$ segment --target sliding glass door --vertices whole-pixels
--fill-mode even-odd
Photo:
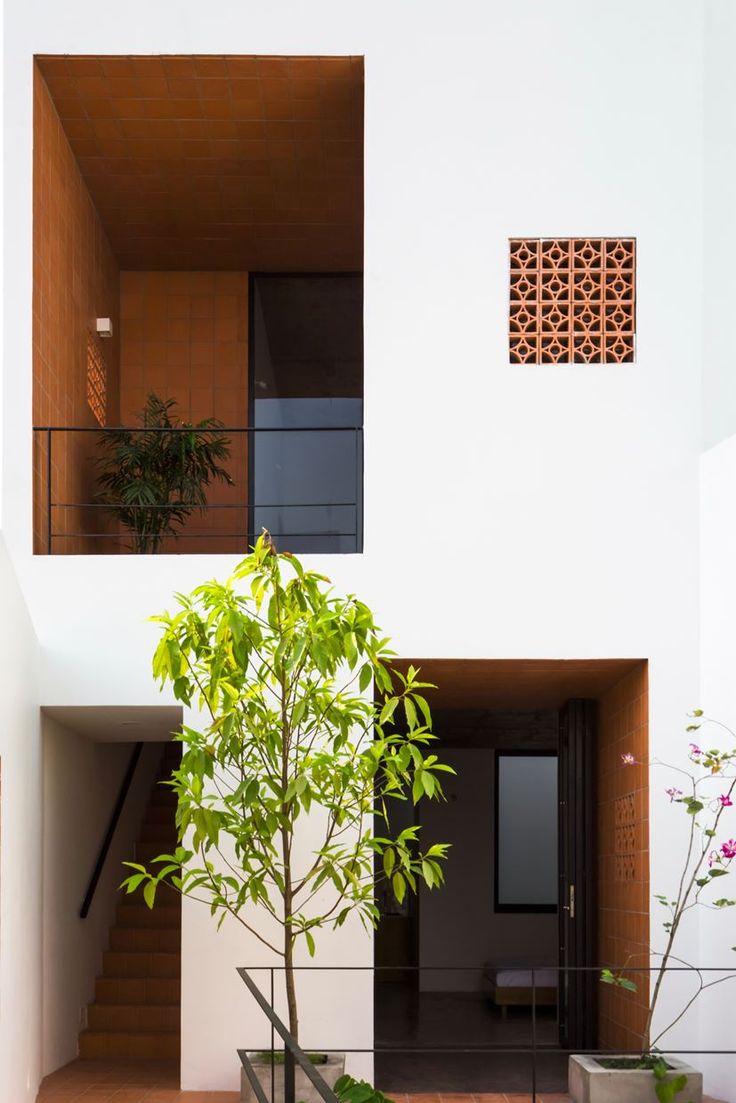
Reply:
[[[361,275],[269,275],[252,276],[250,366],[252,405],[250,527],[255,536],[267,527],[279,549],[297,552],[356,552],[362,549],[363,293]]]

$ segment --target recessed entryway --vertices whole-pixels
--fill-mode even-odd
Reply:
[[[457,771],[445,784],[447,803],[427,802],[417,810],[424,843],[451,842],[446,886],[398,906],[386,896],[378,901],[385,914],[376,936],[376,965],[390,966],[376,973],[376,1015],[377,1079],[383,1090],[501,1092],[531,1090],[531,1056],[510,1050],[540,1046],[536,1083],[540,1090],[561,1091],[566,1088],[566,1048],[594,1046],[636,1048],[643,1025],[646,994],[621,1002],[602,989],[595,970],[578,974],[573,967],[648,963],[648,787],[646,767],[623,767],[620,754],[629,752],[646,762],[648,745],[647,662],[641,659],[571,660],[460,660],[414,658],[410,660],[437,689],[428,692],[440,757]],[[490,1053],[385,1053],[402,1046],[433,1050],[491,1046]],[[518,878],[513,867],[521,861],[526,866]]]

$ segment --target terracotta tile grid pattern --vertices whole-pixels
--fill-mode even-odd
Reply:
[[[648,680],[646,663],[642,663],[600,698],[599,719],[598,778],[598,923],[599,959],[602,964],[619,965],[629,960],[632,966],[649,966],[649,921],[650,899],[649,871],[648,710]],[[606,986],[599,990],[599,1026],[600,1044],[607,1048],[634,1049],[640,1044],[648,1006],[649,975],[632,973],[631,978],[639,985],[637,994]],[[624,765],[621,756],[632,752],[638,762],[634,765]]]
[[[358,57],[143,56],[41,56],[36,58],[121,268],[244,268],[268,270],[350,270],[362,267],[363,59]]]
[[[128,1062],[76,1061],[45,1078],[36,1103],[149,1103],[238,1103],[239,1092],[193,1091],[181,1091],[178,1087],[178,1066],[168,1062]],[[496,1093],[476,1094],[454,1093],[401,1094],[391,1093],[390,1098],[396,1103],[532,1103],[532,1095]],[[570,1103],[567,1094],[545,1093],[537,1096],[537,1103]]]
[[[91,328],[88,333],[86,374],[87,386],[87,403],[96,420],[102,428],[107,424],[107,367],[102,341]]]
[[[107,416],[114,422],[118,417],[118,266],[46,88],[38,72],[34,78],[33,317],[33,419],[35,425],[95,426],[95,416],[88,405],[86,360],[91,328],[97,316],[111,316],[116,335],[105,344],[107,384]],[[56,501],[79,502],[88,500],[91,472],[86,446],[78,433],[76,441],[63,444],[56,433],[52,448],[52,483]],[[37,550],[46,550],[46,498],[47,440],[38,438],[34,447],[34,543]],[[54,526],[61,533],[79,532],[81,519],[77,510],[56,511]],[[64,539],[64,551],[83,551],[82,543],[76,539]]]
[[[239,1092],[182,1091],[178,1089],[178,1069],[169,1063],[142,1062],[134,1063],[77,1061],[45,1078],[36,1103],[140,1103],[238,1103]],[[533,1103],[531,1094],[497,1093],[470,1094],[462,1093],[449,1093],[401,1094],[391,1093],[390,1098],[396,1103]],[[563,1093],[543,1093],[536,1096],[537,1103],[570,1103],[569,1096]],[[702,1103],[718,1103],[707,1096]]]
[[[541,364],[568,363],[624,363],[633,361],[635,352],[636,244],[634,238],[605,238],[539,239],[519,238],[510,240],[510,286],[509,345],[511,362]]]
[[[122,424],[135,427],[149,392],[178,402],[173,414],[185,422],[215,417],[230,429],[248,426],[248,273],[224,271],[178,272],[121,272],[121,345],[120,400]],[[246,532],[248,435],[234,433],[229,437],[231,458],[225,465],[233,479],[233,486],[213,482],[207,492],[209,510],[191,515],[175,546],[163,550],[196,551],[205,545],[208,552],[243,552],[247,543],[230,534]],[[208,534],[205,541],[197,534]]]

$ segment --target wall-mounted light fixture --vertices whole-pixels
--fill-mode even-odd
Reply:
[[[113,333],[113,328],[112,319],[108,318],[96,318],[96,331],[99,337],[104,338],[112,337]]]

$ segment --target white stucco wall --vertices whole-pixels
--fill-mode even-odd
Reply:
[[[705,713],[736,731],[736,639],[734,628],[736,609],[736,511],[734,507],[734,488],[736,484],[736,436],[730,436],[702,456],[702,490],[700,520],[702,609],[701,613],[702,671],[700,701]],[[734,1048],[733,1004],[736,993],[736,978],[720,984],[702,997],[699,1046],[704,1049],[721,1050]],[[718,970],[726,966],[736,967],[735,939],[736,921],[733,908],[718,912],[700,910],[700,962]],[[707,1062],[711,1075],[711,1089],[716,1097],[732,1099],[736,1083],[736,1057],[710,1057]],[[722,731],[710,738],[716,746],[733,746],[734,738]],[[735,817],[724,818],[725,837],[736,837]],[[724,895],[734,897],[733,888],[724,879]],[[708,976],[708,980],[719,980],[725,973],[715,973]]]
[[[733,261],[736,250],[736,220],[733,216],[732,191],[736,168],[736,69],[732,63],[733,45],[736,40],[736,6],[729,0],[707,0],[704,70],[704,214],[703,241],[704,276],[703,383],[703,446],[709,448],[736,432],[736,375],[733,370],[733,346],[730,330],[733,300],[736,295],[736,272]]]
[[[41,1070],[41,979],[42,975],[41,932],[41,836],[42,802],[38,701],[38,648],[28,614],[3,543],[0,536],[0,682],[2,689],[3,722],[0,726],[0,759],[1,781],[0,812],[0,1099],[9,1103],[34,1103]]]
[[[698,695],[698,455],[701,431],[704,5],[690,0],[578,0],[402,4],[291,0],[269,5],[216,0],[204,14],[195,4],[130,2],[124,12],[85,0],[34,0],[6,11],[6,202],[10,211],[5,252],[5,441],[4,523],[12,555],[43,647],[42,704],[148,704],[159,700],[148,670],[154,631],[143,619],[167,602],[169,594],[229,568],[229,558],[31,558],[31,55],[35,53],[364,53],[366,61],[365,274],[365,555],[312,559],[341,588],[356,591],[374,605],[400,654],[455,657],[648,657],[652,752],[664,757]],[[638,242],[638,362],[624,366],[512,367],[507,359],[507,237],[517,235],[635,235]],[[250,1022],[247,998],[231,972],[246,956],[240,933],[225,927],[219,935],[187,905],[184,915],[183,1038],[185,1087],[231,1087],[238,1072],[231,1050]],[[652,806],[652,864],[664,882],[674,870],[666,818]],[[343,933],[321,953],[353,964],[370,958],[368,941]],[[340,1006],[337,977],[324,977],[319,999]],[[368,1020],[355,1015],[355,1038]]]

